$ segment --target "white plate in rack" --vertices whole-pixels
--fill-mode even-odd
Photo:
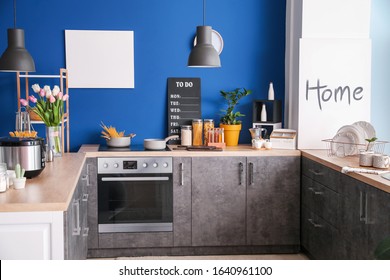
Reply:
[[[354,135],[355,142],[352,144],[360,144],[364,145],[366,141],[365,140],[365,134],[363,129],[359,127],[359,128],[354,125],[345,125],[338,130],[338,133],[350,133]]]
[[[365,139],[373,139],[371,138],[376,137],[376,133],[375,129],[369,122],[363,121],[359,121],[352,124],[356,127],[360,127],[364,131],[365,135]]]
[[[356,145],[356,143],[357,139],[356,134],[348,132],[340,132],[335,135],[332,140],[331,147],[332,154],[341,157],[347,156],[354,155],[358,153],[358,145]]]

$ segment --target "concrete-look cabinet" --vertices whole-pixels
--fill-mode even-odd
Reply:
[[[191,158],[185,157],[184,158],[178,157],[174,157],[173,160],[173,212],[173,241],[175,247],[184,246],[191,246],[192,242],[191,237],[191,185],[192,187],[191,178],[191,167],[192,165]]]
[[[384,192],[348,176],[343,175],[341,179],[344,195],[342,202],[342,207],[343,211],[341,216],[342,222],[341,232],[343,237],[342,242],[344,255],[343,258],[348,259],[375,259],[374,252],[379,242],[390,235],[390,194]]]
[[[240,245],[279,246],[290,245],[295,246],[298,252],[300,237],[300,228],[299,224],[300,216],[299,204],[300,200],[300,157],[215,157],[211,158],[192,158],[192,246],[235,246]]]
[[[90,183],[90,176],[89,172],[90,164],[86,163],[83,167],[81,174],[70,204],[68,210],[64,213],[65,237],[65,259],[70,259],[75,260],[84,259],[87,257],[88,245],[88,236],[89,232],[88,221],[88,202],[89,198],[88,187]]]
[[[247,202],[247,216],[246,220],[247,238],[247,245],[294,245],[298,247],[300,243],[300,212],[299,208],[300,200],[300,157],[289,157],[248,157],[247,160],[248,169],[247,192],[246,198]]]
[[[192,160],[192,246],[234,246],[246,244],[246,161],[246,157],[194,157]]]
[[[379,242],[390,235],[390,194],[364,183],[345,174],[336,171],[319,163],[303,157],[302,162],[302,232],[301,237],[302,245],[314,259],[375,259],[374,252]]]

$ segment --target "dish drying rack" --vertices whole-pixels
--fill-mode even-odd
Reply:
[[[335,141],[332,139],[325,139],[321,141],[326,142],[326,146],[327,152],[329,157],[337,156],[338,157],[342,157],[358,155],[362,151],[374,151],[372,152],[377,153],[384,154],[385,145],[390,142],[386,141],[377,141],[369,143],[363,144],[351,143]]]

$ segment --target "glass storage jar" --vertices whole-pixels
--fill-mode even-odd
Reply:
[[[192,144],[192,126],[190,125],[182,125],[181,128],[181,145],[184,146],[191,146]]]
[[[202,119],[193,119],[192,124],[192,141],[192,145],[197,146],[202,146],[203,142],[202,140],[203,128],[203,123]]]
[[[208,145],[209,139],[208,140],[209,134],[208,136],[209,129],[215,128],[214,127],[214,120],[212,119],[204,119],[204,144],[207,145]]]

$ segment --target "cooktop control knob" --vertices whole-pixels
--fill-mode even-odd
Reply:
[[[148,166],[148,164],[146,163],[144,163],[141,165],[145,168],[149,167]]]
[[[168,167],[168,163],[166,162],[164,162],[163,165],[164,168],[167,168]]]
[[[118,163],[114,163],[113,167],[114,165],[114,168],[118,168],[119,166],[119,164]]]
[[[156,168],[158,167],[158,165],[155,161],[155,163],[153,163],[153,167]]]
[[[108,168],[108,163],[104,163],[103,166],[104,168]]]

